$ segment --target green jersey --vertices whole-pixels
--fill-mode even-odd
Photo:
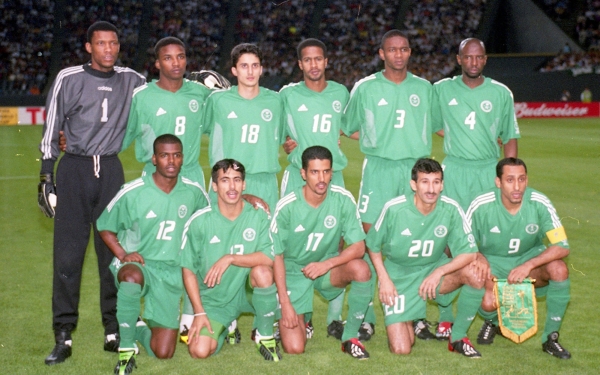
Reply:
[[[317,92],[308,88],[304,82],[290,84],[285,86],[279,91],[284,103],[284,108],[287,122],[284,137],[289,136],[299,144],[288,156],[288,161],[298,169],[302,168],[301,156],[305,149],[314,145],[318,145],[328,148],[333,156],[333,171],[341,171],[347,166],[347,159],[339,146],[339,138],[343,117],[343,110],[348,102],[349,94],[345,86],[332,81],[327,81],[327,87],[321,92]]]
[[[316,208],[309,205],[303,195],[302,188],[297,189],[280,200],[277,205],[271,225],[271,234],[276,255],[283,254],[287,268],[301,268],[312,262],[320,262],[338,255],[338,249],[341,237],[350,245],[362,240],[366,237],[360,219],[357,213],[355,201],[350,192],[336,185],[330,185],[325,200]]]
[[[277,173],[280,169],[278,158],[279,147],[282,142],[283,120],[283,109],[280,96],[276,92],[260,87],[260,94],[249,101],[238,94],[237,86],[233,86],[229,89],[214,91],[208,98],[205,105],[205,116],[203,122],[210,136],[209,157],[211,166],[222,159],[231,158],[240,161],[246,167],[246,173],[252,174],[263,173]]]
[[[345,110],[345,120],[342,130],[348,136],[358,131],[360,135],[360,149],[366,155],[370,155],[391,160],[397,160],[430,156],[432,147],[431,107],[432,86],[429,82],[408,72],[406,77],[400,84],[396,84],[384,77],[382,72],[378,72],[359,81],[353,86],[348,104]]]
[[[414,203],[414,194],[397,197],[387,202],[382,211],[377,221],[369,231],[366,241],[367,247],[374,252],[381,252],[386,258],[385,263],[387,269],[402,267],[423,266],[433,264],[446,257],[444,250],[448,245],[454,258],[460,254],[477,252],[477,248],[472,234],[464,213],[457,202],[443,195],[439,197],[435,209],[427,215],[423,215],[416,207]]]
[[[182,247],[182,266],[191,270],[197,275],[200,292],[203,303],[208,303],[212,306],[225,306],[236,296],[239,290],[243,290],[251,268],[231,266],[223,273],[220,284],[209,289],[203,281],[209,269],[223,256],[229,254],[237,254],[241,255],[261,252],[273,259],[272,243],[269,236],[269,219],[267,213],[263,210],[256,210],[245,201],[242,213],[233,221],[226,218],[221,214],[217,206],[213,207],[207,207],[194,213],[187,222]]]
[[[156,186],[151,175],[146,175],[124,185],[102,213],[96,224],[99,231],[107,230],[117,234],[120,243],[127,253],[137,252],[144,257],[145,262],[157,261],[172,266],[180,266],[180,247],[185,224],[190,217],[195,211],[208,205],[208,197],[200,184],[191,181],[183,177],[179,177],[177,183],[171,192],[167,194]]]
[[[165,134],[173,134],[179,137],[182,141],[184,157],[184,169],[199,165],[199,161],[201,138],[203,132],[202,121],[204,101],[210,93],[209,89],[198,83],[184,79],[182,87],[176,92],[170,92],[159,87],[155,81],[141,86],[134,91],[126,132],[122,147],[124,151],[135,139],[136,143],[135,149],[136,159],[140,162],[152,165],[153,143],[158,136]]]
[[[486,77],[482,85],[472,89],[464,83],[461,75],[439,81],[434,84],[432,115],[434,131],[444,130],[444,151],[446,155],[468,160],[477,160],[498,159],[500,155],[500,149],[497,143],[499,137],[504,145],[511,139],[521,138],[514,110],[514,101],[512,93],[505,85]]]
[[[543,244],[544,237],[548,238],[549,242],[568,249],[568,241],[563,227],[555,209],[549,199],[543,194],[528,187],[523,194],[521,207],[516,215],[512,215],[507,211],[502,202],[500,189],[496,188],[477,197],[471,204],[467,212],[467,218],[471,223],[474,235],[478,244],[480,252],[485,255],[508,257],[518,257],[530,250]]]

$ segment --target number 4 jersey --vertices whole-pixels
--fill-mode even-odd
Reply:
[[[499,137],[504,145],[511,139],[520,138],[519,128],[514,110],[514,102],[512,93],[505,85],[486,77],[482,85],[472,89],[464,83],[461,75],[450,78],[444,79],[434,84],[433,89],[432,124],[434,132],[444,129],[444,154],[467,160],[482,160],[497,159],[500,155],[500,149],[497,143]]]
[[[281,169],[278,159],[279,147],[282,141],[283,121],[283,108],[281,99],[276,92],[260,87],[260,93],[252,99],[246,99],[238,95],[238,86],[233,86],[229,89],[215,91],[208,98],[205,105],[205,115],[203,123],[206,128],[205,132],[210,133],[209,160],[211,166],[222,159],[229,158],[237,160],[244,164],[247,173],[251,174],[264,173],[277,173]]]
[[[180,177],[172,191],[168,194],[157,187],[153,180],[152,175],[146,175],[124,185],[106,208],[97,221],[97,227],[99,231],[107,230],[117,234],[120,243],[127,253],[138,252],[147,261],[157,261],[172,266],[180,266],[180,251],[185,224],[195,211],[208,205],[208,198],[203,188],[198,184],[184,178]]]

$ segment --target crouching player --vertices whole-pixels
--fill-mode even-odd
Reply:
[[[464,214],[456,201],[440,195],[443,188],[443,172],[439,162],[424,158],[417,161],[413,168],[410,184],[414,194],[402,195],[387,202],[378,219],[369,232],[366,239],[367,247],[379,280],[379,297],[383,307],[390,351],[395,354],[409,354],[414,343],[413,320],[425,316],[427,298],[431,299],[443,306],[449,306],[459,291],[458,310],[448,348],[473,359],[482,356],[473,346],[467,336],[467,331],[478,309],[484,293],[484,279],[488,271],[476,262],[477,248]],[[443,251],[448,246],[454,258],[448,258]]]
[[[303,152],[301,174],[306,183],[303,187],[297,188],[278,202],[271,225],[271,231],[275,252],[274,270],[281,310],[281,318],[279,325],[283,349],[289,354],[299,354],[304,352],[306,341],[304,314],[312,312],[315,287],[327,300],[332,300],[342,293],[345,287],[350,284],[348,317],[342,338],[342,350],[357,359],[366,359],[370,356],[358,338],[358,331],[372,297],[369,266],[362,258],[365,252],[364,240],[365,236],[360,219],[357,214],[355,201],[350,192],[338,186],[330,185],[332,174],[332,154],[326,147],[312,145]],[[342,251],[338,252],[341,237],[350,245]]]
[[[474,235],[479,246],[481,258],[485,257],[489,263],[493,276],[502,279],[507,279],[508,283],[519,283],[528,277],[536,279],[535,286],[538,296],[546,295],[547,314],[542,339],[542,350],[553,356],[563,359],[568,359],[572,356],[558,341],[558,334],[570,297],[570,282],[568,269],[564,259],[569,253],[569,245],[564,229],[553,205],[545,195],[528,187],[527,167],[521,159],[513,158],[506,158],[498,162],[496,169],[496,188],[476,198],[471,204],[467,212],[467,218],[471,222]],[[492,344],[498,329],[498,320],[493,290],[493,283],[490,277],[486,282],[485,295],[480,313],[486,319],[479,333],[477,343],[482,344]],[[543,244],[544,236],[550,241],[548,248]]]
[[[117,317],[120,337],[119,358],[114,374],[129,374],[136,366],[137,340],[143,345],[149,355],[164,359],[173,357],[176,345],[179,322],[179,304],[183,289],[180,254],[181,240],[185,224],[192,213],[208,204],[208,198],[203,188],[198,184],[178,176],[183,162],[182,143],[175,135],[166,134],[155,138],[152,160],[156,171],[124,185],[99,218],[97,224],[100,235],[115,257],[110,267],[115,275],[118,288],[117,299]],[[138,321],[143,297],[145,302],[143,316],[150,328],[142,321]]]
[[[192,358],[207,358],[220,350],[228,333],[227,327],[243,312],[255,313],[255,323],[257,330],[255,336],[256,345],[260,353],[266,360],[279,361],[282,357],[273,335],[273,325],[277,306],[276,289],[273,279],[273,251],[269,233],[269,217],[264,210],[256,210],[242,199],[242,193],[245,188],[245,167],[231,158],[216,162],[212,169],[212,187],[217,196],[217,205],[200,210],[193,214],[186,225],[182,247],[183,278],[193,309],[184,313],[193,314],[194,320],[189,330],[188,349]]]

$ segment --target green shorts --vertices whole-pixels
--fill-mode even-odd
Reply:
[[[280,197],[282,198],[286,195],[290,193],[300,187],[305,185],[305,181],[301,178],[300,170],[296,167],[290,163],[284,172],[281,183],[280,192]],[[342,171],[334,171],[332,177],[330,184],[340,186],[345,188],[344,180],[343,176]]]
[[[541,254],[546,248],[544,245],[540,245],[529,250],[518,256],[511,257],[505,256],[484,255],[488,261],[490,265],[492,275],[500,279],[506,279],[511,271],[518,266],[535,257]]]
[[[399,266],[386,260],[385,265],[387,271],[396,288],[398,295],[394,306],[390,306],[382,304],[384,315],[384,321],[386,326],[396,323],[412,321],[426,316],[426,301],[421,298],[418,293],[420,286],[425,278],[431,274],[436,269],[450,262],[452,260],[446,256],[442,256],[438,261],[430,265],[407,267]],[[443,278],[442,278],[436,290],[436,296],[435,301],[444,306],[449,305],[456,295],[456,293],[440,294],[439,290],[442,284]]]
[[[243,193],[254,195],[264,200],[269,206],[271,212],[274,212],[277,203],[279,199],[278,183],[276,174],[272,173],[260,173],[258,174],[246,174],[245,178],[246,188]],[[208,186],[209,193],[209,197],[212,205],[216,207],[217,201],[217,196],[212,187],[212,178]]]
[[[309,279],[300,270],[288,270],[286,266],[286,283],[291,303],[298,315],[312,312],[313,308],[314,290],[316,289],[326,300],[331,301],[341,294],[345,288],[338,288],[331,285],[330,276],[330,271],[314,280]]]
[[[362,222],[371,224],[375,223],[379,216],[384,205],[390,200],[396,197],[411,192],[410,183],[412,169],[417,159],[390,160],[372,156],[366,156],[363,162],[362,177],[360,188],[358,202],[358,211],[361,217]]]
[[[256,314],[251,302],[252,300],[253,289],[250,283],[249,275],[244,288],[239,290],[231,301],[226,304],[215,304],[210,301],[203,301],[203,306],[211,324],[214,333],[212,335],[205,327],[200,333],[201,336],[208,336],[216,340],[218,344],[215,354],[219,352],[228,333],[227,329],[231,324],[235,320],[243,313],[249,313]]]
[[[198,182],[205,189],[205,183],[204,174],[202,169],[199,164],[195,164],[187,167],[183,166],[180,173],[184,177],[185,177],[194,182]],[[155,172],[156,168],[152,163],[146,163],[142,172],[142,176],[147,174],[151,174]]]
[[[443,191],[445,195],[457,201],[462,208],[466,211],[473,200],[479,195],[491,189],[495,186],[496,169],[497,161],[496,159],[477,161],[470,161],[449,156],[444,159],[442,166],[444,171],[444,187]]]
[[[144,303],[143,318],[150,322],[154,322],[160,328],[179,329],[180,306],[180,302],[184,289],[181,266],[169,266],[156,262],[152,262],[146,261],[144,266],[136,262],[121,263],[116,257],[109,266],[115,277],[115,282],[118,289],[119,285],[117,278],[118,272],[123,265],[130,264],[137,266],[141,271],[144,277],[144,285],[142,289],[142,297],[144,297]]]

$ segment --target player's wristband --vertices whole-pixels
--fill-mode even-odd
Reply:
[[[193,314],[194,317],[207,315],[207,313],[205,312],[199,312],[201,313],[197,313]]]

